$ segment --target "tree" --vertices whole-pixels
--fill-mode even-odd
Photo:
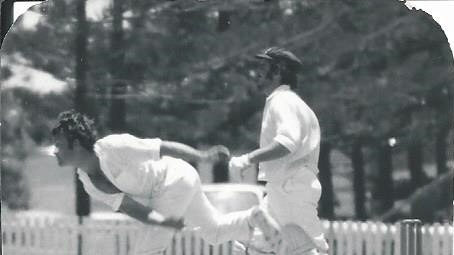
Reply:
[[[388,210],[393,207],[394,203],[394,181],[392,175],[393,171],[392,158],[392,145],[389,144],[390,140],[386,139],[387,140],[380,140],[376,146],[377,152],[377,157],[376,161],[378,170],[376,172],[376,181],[373,193],[373,197],[378,205],[377,207],[374,207],[374,214],[380,214]]]
[[[1,14],[1,24],[0,22],[1,27],[0,32],[1,30],[1,40],[0,45],[2,44],[8,30],[13,22],[14,8],[13,9],[14,3],[14,1],[10,0],[6,0],[8,1],[1,1],[1,8],[0,6]]]
[[[16,99],[11,91],[8,92],[2,91],[1,98],[2,104],[7,104],[11,107],[8,110],[2,107],[1,114],[2,129],[1,136],[2,143],[1,150],[2,159],[1,164],[1,186],[2,190],[1,199],[2,203],[11,209],[27,209],[29,205],[29,192],[23,174],[23,163],[29,153],[29,149],[25,146],[27,138],[24,131],[26,122],[25,116],[26,114],[21,106],[22,103],[20,99]]]
[[[366,183],[365,178],[365,174],[363,156],[363,151],[362,153],[363,146],[363,142],[361,138],[357,138],[352,145],[351,154],[353,170],[353,183],[354,195],[355,215],[357,219],[362,220],[367,220],[367,213],[365,205],[366,195],[365,185]]]
[[[320,202],[320,209],[319,216],[331,220],[335,219],[334,204],[334,199],[333,180],[332,176],[330,155],[331,149],[331,144],[325,141],[321,143],[319,163],[318,167],[320,172],[319,171],[319,176],[320,182],[322,186],[323,191],[321,195]]]
[[[76,85],[74,101],[75,109],[79,112],[93,116],[95,112],[93,105],[87,96],[88,87],[87,80],[87,63],[89,62],[87,56],[87,47],[88,27],[86,13],[86,0],[81,0],[76,2],[76,19],[77,17],[75,40],[74,39],[75,51],[75,69]],[[86,216],[90,214],[90,200],[89,196],[83,187],[82,183],[79,179],[76,169],[74,169],[74,176],[76,184],[76,214],[79,216]]]
[[[111,91],[111,98],[110,121],[112,131],[117,132],[125,131],[126,127],[126,104],[124,96],[126,93],[127,86],[125,76],[124,54],[125,54],[123,25],[124,1],[120,0],[113,0],[112,15],[113,18],[111,40],[111,60],[110,73],[112,74],[113,80]]]
[[[135,0],[122,3],[115,1],[96,18],[87,18],[88,25],[86,53],[90,58],[90,64],[85,71],[86,98],[93,99],[101,129],[130,132],[142,136],[154,136],[186,142],[195,146],[222,143],[235,150],[251,149],[257,146],[261,112],[265,97],[253,89],[255,84],[254,71],[256,65],[252,56],[260,50],[275,45],[288,48],[303,59],[304,66],[299,77],[299,86],[296,92],[313,108],[320,120],[323,144],[350,156],[354,166],[354,184],[358,215],[363,219],[367,213],[363,204],[370,182],[374,182],[373,193],[386,209],[391,203],[391,197],[385,196],[385,182],[392,182],[392,157],[401,157],[411,138],[436,149],[439,172],[444,172],[448,156],[445,152],[453,147],[448,141],[452,124],[441,116],[452,115],[452,105],[446,100],[452,93],[452,60],[446,40],[441,31],[424,12],[411,12],[399,1],[275,1],[251,3],[238,0],[230,1],[228,7],[215,0],[199,3],[181,1]],[[35,68],[49,73],[71,85],[78,72],[73,61],[75,52],[70,50],[78,24],[73,11],[75,1],[66,0],[52,3],[34,30],[22,29],[21,33],[11,33],[3,49],[9,55],[20,54]],[[329,189],[329,150],[324,146],[321,155],[320,176],[325,191]],[[389,149],[380,145],[392,136],[399,141],[391,156]],[[322,212],[331,215],[330,193],[324,193],[321,204],[326,204]],[[371,175],[380,177],[372,180],[364,177]],[[429,154],[425,151],[424,160],[430,160]],[[73,98],[73,91],[69,90],[68,98]],[[43,136],[35,130],[33,136]]]
[[[453,86],[442,84],[431,89],[427,93],[426,98],[427,104],[435,113],[434,121],[435,127],[435,150],[434,150],[436,162],[437,172],[440,175],[448,171],[447,162],[447,155],[449,135],[454,127],[452,118],[447,117],[454,115],[454,110],[452,105],[453,99]],[[454,73],[452,72],[451,78],[454,79]]]
[[[422,143],[418,141],[413,140],[409,142],[407,155],[408,159],[408,167],[410,171],[411,175],[411,181],[413,189],[415,189],[427,183],[428,179],[425,173],[423,168],[424,156],[422,148],[423,148]]]
[[[375,220],[386,221],[395,221],[400,218],[408,218],[410,217],[420,219],[425,222],[442,221],[451,220],[453,215],[452,209],[453,189],[453,185],[454,169],[450,169],[450,170],[435,178],[432,182],[420,187],[406,199],[394,205],[395,206],[378,217]]]

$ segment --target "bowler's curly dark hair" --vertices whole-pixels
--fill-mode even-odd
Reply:
[[[66,138],[69,144],[70,148],[72,148],[74,140],[78,140],[81,145],[86,149],[93,152],[93,146],[97,139],[97,133],[94,125],[94,121],[85,115],[74,110],[68,110],[60,113],[57,120],[56,126],[51,131],[54,136],[59,134],[63,134]]]

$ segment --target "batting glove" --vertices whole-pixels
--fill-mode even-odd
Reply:
[[[251,164],[248,154],[244,154],[244,155],[236,157],[232,157],[229,162],[229,172],[233,174],[240,172],[241,178],[245,177],[243,176],[243,170],[244,170],[250,166]]]

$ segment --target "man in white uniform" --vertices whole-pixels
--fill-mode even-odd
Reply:
[[[60,166],[70,166],[75,167],[87,193],[110,206],[113,210],[122,212],[144,223],[139,239],[134,248],[134,254],[163,254],[176,231],[183,228],[183,221],[189,227],[199,227],[203,238],[210,243],[215,244],[233,240],[248,240],[254,228],[258,227],[266,232],[268,219],[261,209],[255,208],[250,210],[226,214],[219,213],[210,203],[202,191],[199,176],[195,169],[183,159],[190,161],[207,160],[215,160],[229,155],[228,149],[222,146],[216,146],[207,151],[200,151],[178,142],[163,141],[158,138],[144,140],[128,134],[109,135],[97,141],[93,122],[84,115],[74,111],[67,111],[60,114],[56,125],[52,132],[55,139],[55,155]]]
[[[318,254],[318,252],[326,252],[328,246],[324,238],[322,226],[318,216],[317,207],[321,192],[321,186],[317,177],[320,142],[320,129],[317,117],[308,105],[292,90],[297,84],[297,72],[301,67],[301,62],[292,52],[273,46],[257,56],[262,62],[260,74],[260,89],[268,95],[263,115],[260,139],[260,148],[238,157],[232,157],[229,163],[230,172],[234,174],[245,170],[252,164],[259,163],[259,180],[266,181],[267,198],[264,207],[280,226],[291,224],[299,225],[311,239],[305,252],[303,248],[299,254]]]

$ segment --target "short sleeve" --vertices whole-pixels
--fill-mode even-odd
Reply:
[[[307,130],[306,124],[303,119],[298,112],[298,107],[294,104],[294,100],[291,95],[283,94],[274,96],[272,100],[270,106],[270,112],[272,120],[276,126],[276,135],[273,140],[277,142],[285,147],[291,152],[295,152],[300,145],[306,134],[305,130]]]
[[[110,203],[107,205],[110,205],[113,211],[118,212],[123,201],[125,194],[123,193],[116,193],[118,194],[114,194],[110,195]]]
[[[150,138],[144,139],[136,137],[132,135],[126,134],[120,134],[116,135],[110,135],[103,138],[99,140],[95,143],[95,150],[98,155],[109,154],[113,154],[134,155],[140,157],[154,160],[158,160],[160,157],[160,149],[162,140],[158,138]]]

